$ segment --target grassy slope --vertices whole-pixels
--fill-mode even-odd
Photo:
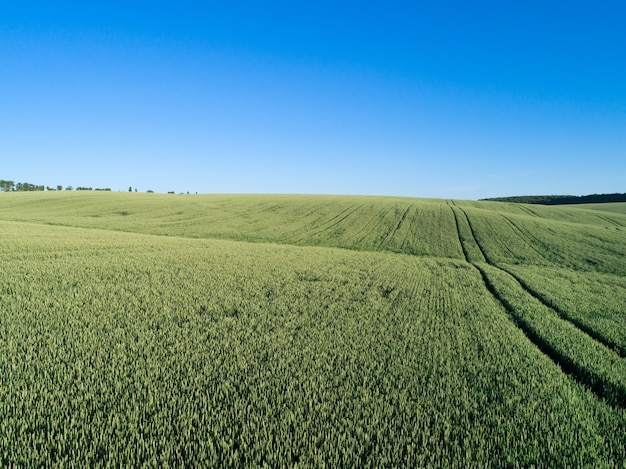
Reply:
[[[575,208],[525,206],[521,205],[517,208],[527,212],[518,214],[513,211],[492,210],[493,206],[478,209],[474,205],[463,209],[471,224],[472,232],[466,235],[467,239],[466,246],[479,246],[469,260],[477,262],[487,262],[515,276],[520,284],[535,297],[560,315],[626,357],[626,316],[623,312],[626,299],[626,230],[623,216],[615,214],[609,216]]]
[[[620,314],[626,295],[626,215],[586,210],[577,207],[553,207],[493,202],[453,201],[383,197],[252,195],[182,195],[63,192],[59,193],[18,193],[0,194],[0,219],[198,238],[210,238],[334,247],[368,251],[386,251],[416,255],[460,259],[497,266],[516,276],[524,287],[563,316],[573,320],[625,354],[624,316]],[[601,279],[590,283],[591,277]],[[594,305],[602,305],[600,312]]]
[[[203,196],[109,193],[51,193],[46,194],[4,194],[0,207],[0,218],[7,220],[19,220],[93,228],[111,229],[174,236],[227,239],[260,242],[276,242],[300,245],[319,245],[364,250],[385,250],[415,254],[460,258],[461,253],[454,229],[452,214],[441,201],[436,201],[372,197],[219,195]]]
[[[138,449],[152,441],[172,441],[170,450],[215,462],[254,463],[232,453],[242,443],[255,449],[259,461],[295,460],[284,449],[290,446],[303,462],[338,461],[351,465],[371,461],[446,466],[493,461],[589,464],[618,462],[626,457],[622,436],[626,427],[623,397],[626,375],[620,350],[625,348],[624,328],[626,216],[584,210],[499,203],[368,197],[299,196],[192,196],[147,194],[51,193],[47,194],[0,194],[0,220],[18,220],[29,223],[0,222],[0,258],[3,264],[0,298],[11,321],[0,330],[3,350],[0,371],[13,370],[7,392],[0,399],[0,413],[19,403],[35,425],[44,415],[63,423],[63,413],[101,408],[89,428],[79,418],[68,428],[67,445],[80,440],[98,461],[99,443],[123,452],[128,437]],[[413,256],[182,238],[210,238],[338,247],[362,251],[389,251]],[[26,452],[39,441],[68,426],[16,434]],[[44,370],[60,365],[81,377],[73,382],[46,381]],[[225,380],[236,387],[213,390],[243,411],[233,414],[208,391]],[[45,226],[40,223],[177,236],[173,238]],[[152,388],[175,398],[150,408],[145,401]],[[202,448],[201,441],[215,439],[209,431],[227,439],[222,450]],[[125,381],[134,382],[118,405],[108,400]],[[2,418],[4,435],[15,433],[20,422]],[[89,400],[81,390],[101,381],[103,389]],[[219,357],[223,366],[209,366],[217,349],[232,351]],[[262,434],[279,435],[276,447],[268,448]],[[123,351],[113,345],[127,342],[131,336],[140,342]],[[106,409],[120,418],[111,434]],[[104,433],[100,442],[90,443],[89,431]],[[136,424],[150,428],[138,435],[129,430]],[[294,420],[276,414],[279,408],[288,408]],[[70,387],[74,400],[58,400]],[[40,398],[23,401],[25,389]],[[41,370],[38,380],[30,381],[33,369]]]
[[[561,315],[626,356],[625,316],[620,314],[626,297],[626,215],[586,210],[577,207],[554,207],[494,202],[453,201],[383,197],[252,195],[182,195],[63,192],[59,193],[19,193],[1,194],[0,218],[4,219],[185,237],[208,238],[323,246],[460,259],[497,266],[516,276],[521,285]],[[589,278],[600,278],[594,284]]]
[[[590,209],[617,213],[626,214],[626,202],[617,202],[615,203],[605,203],[587,204],[583,204],[577,206],[584,209]]]
[[[0,219],[126,231],[173,236],[228,239],[258,242],[275,242],[300,245],[318,245],[363,250],[402,252],[409,254],[463,258],[456,231],[453,213],[445,200],[382,197],[281,195],[179,195],[77,192],[47,193],[16,193],[0,194]],[[573,243],[570,254],[575,258],[579,247],[586,246],[585,233],[599,231],[604,238],[606,228],[616,232],[609,242],[622,239],[626,228],[626,215],[608,214],[569,208],[559,208],[490,202],[458,202],[459,206],[478,217],[493,219],[496,231],[504,227],[506,232],[501,236],[518,237],[506,224],[518,222],[521,226],[532,222],[532,232],[556,232],[556,236],[568,235],[568,244]],[[527,261],[528,256],[517,251],[511,258]],[[553,237],[546,241],[556,245]],[[569,262],[560,258],[557,263]]]

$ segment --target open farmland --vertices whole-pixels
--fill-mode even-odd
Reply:
[[[3,466],[68,465],[77,461],[91,465],[369,466],[450,467],[483,466],[625,466],[626,447],[626,215],[575,208],[482,202],[372,197],[308,196],[211,196],[99,193],[2,193],[0,199],[0,456]]]
[[[580,208],[587,209],[592,209],[596,210],[612,212],[626,214],[626,202],[616,202],[614,203],[605,203],[585,204],[579,205]]]

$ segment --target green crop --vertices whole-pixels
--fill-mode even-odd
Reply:
[[[625,372],[623,322],[626,216],[572,208],[519,206],[508,204],[391,198],[315,196],[161,196],[157,194],[7,194],[0,194],[0,466],[23,466],[442,467],[504,466],[509,467],[623,467],[626,456]]]

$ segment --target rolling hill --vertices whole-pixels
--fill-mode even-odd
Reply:
[[[620,466],[626,458],[626,214],[575,207],[558,207],[484,201],[303,195],[178,195],[76,192],[0,193],[0,302],[1,450],[3,465],[60,465],[79,458],[92,464],[183,465],[192,462],[213,466],[299,465],[464,467],[470,465]]]

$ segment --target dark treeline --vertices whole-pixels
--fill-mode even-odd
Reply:
[[[15,183],[14,181],[1,179],[0,182],[0,191],[5,192],[15,192],[38,191],[60,191],[64,190],[63,186],[59,185],[55,187],[41,185],[37,185],[26,182],[21,182]],[[94,190],[99,191],[111,191],[111,188],[98,188],[94,189],[90,187],[77,187],[76,190],[81,191],[90,191]],[[68,191],[73,190],[73,186],[68,186],[64,189]]]
[[[26,182],[21,182],[15,183],[14,181],[6,180],[0,180],[0,190],[5,192],[16,191],[44,191],[45,187],[42,185],[37,185]]]
[[[595,194],[582,196],[562,195],[528,196],[523,196],[505,197],[482,199],[480,200],[520,203],[550,205],[573,204],[601,203],[618,202],[626,202],[626,194],[615,193],[611,194]]]

